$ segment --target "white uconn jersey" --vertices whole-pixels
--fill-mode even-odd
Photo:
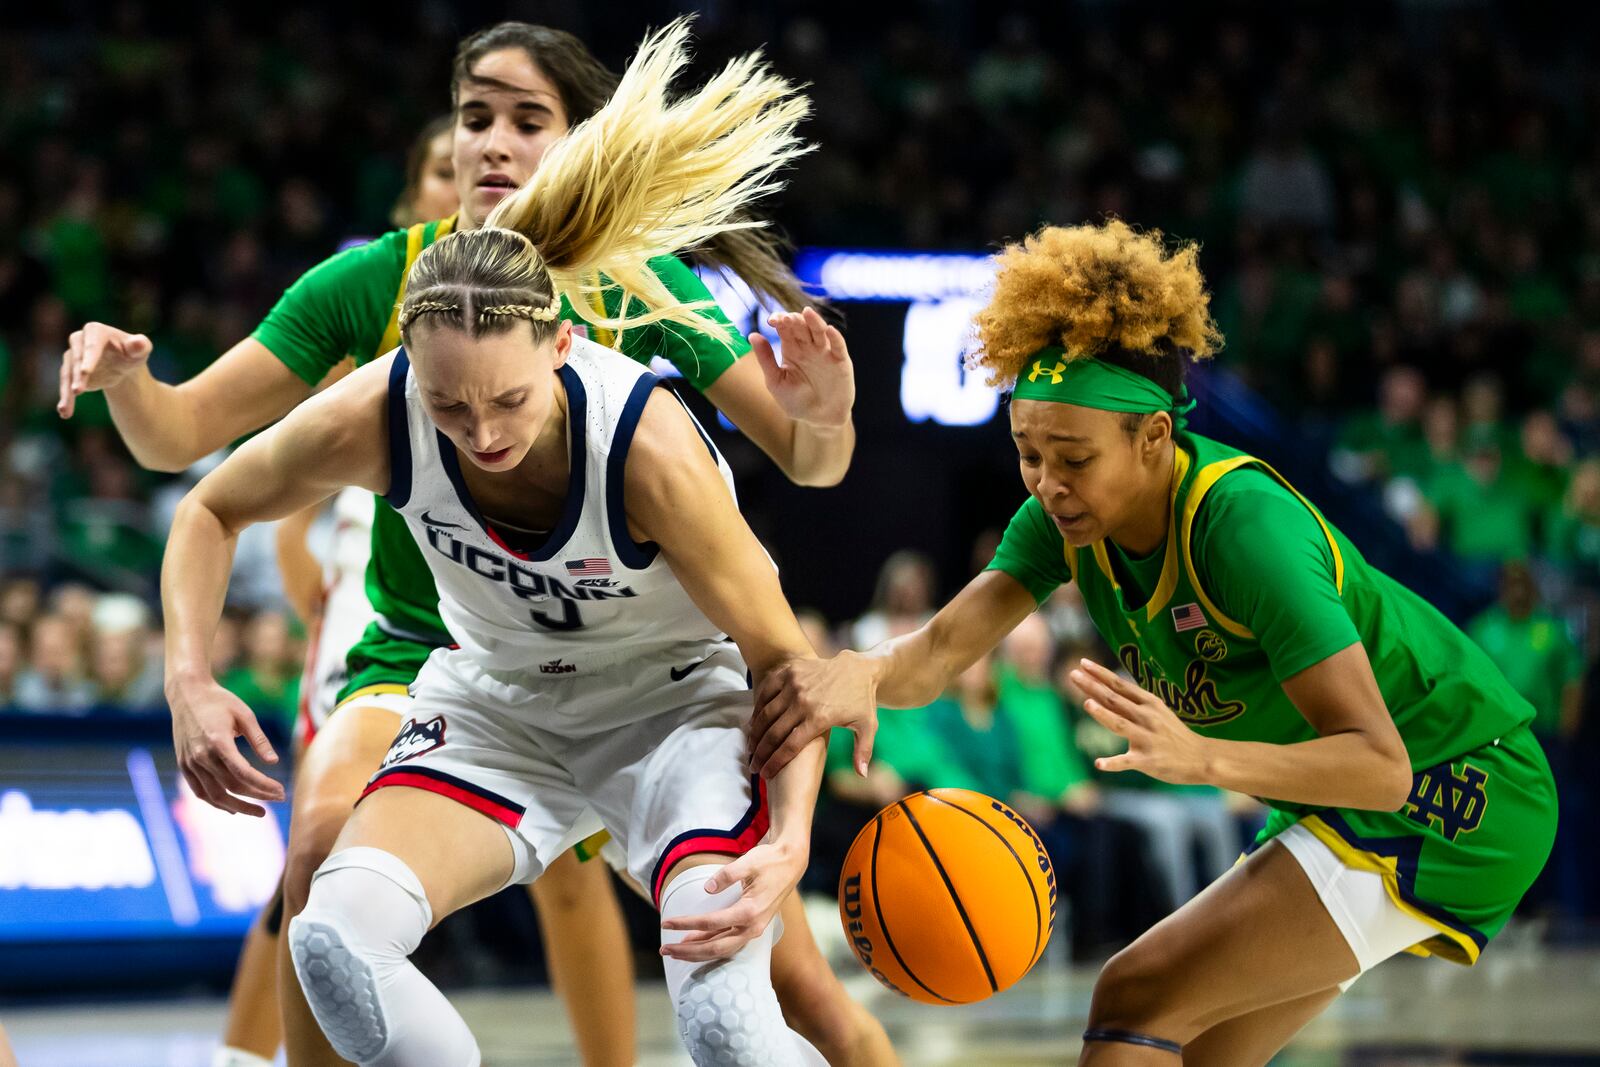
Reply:
[[[488,528],[463,479],[456,449],[427,416],[404,347],[396,351],[390,377],[389,420],[392,476],[388,502],[405,518],[436,580],[442,617],[453,639],[483,669],[497,673],[544,675],[588,674],[625,662],[644,660],[677,661],[687,647],[727,641],[686,594],[653,544],[635,542],[628,531],[623,498],[624,466],[639,418],[659,379],[639,364],[604,346],[575,336],[567,363],[558,371],[567,394],[571,460],[567,497],[558,521],[541,547],[523,554],[513,550]],[[731,472],[708,438],[704,441],[733,493]]]

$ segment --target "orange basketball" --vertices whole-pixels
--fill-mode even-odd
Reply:
[[[860,963],[886,986],[917,1001],[933,1004],[974,1003],[1010,986],[1028,972],[1043,952],[1054,923],[1057,889],[1052,863],[1033,828],[1008,806],[985,795],[961,789],[941,788],[914,794],[883,809],[858,835],[846,856],[839,893],[842,922]]]

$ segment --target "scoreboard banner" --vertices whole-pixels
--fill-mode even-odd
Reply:
[[[288,818],[288,804],[271,805],[265,818],[231,815],[201,802],[178,774],[166,720],[155,720],[148,738],[122,725],[99,738],[92,719],[59,722],[73,733],[54,734],[31,723],[0,748],[0,946],[24,943],[238,937],[273,894],[281,869]],[[0,729],[18,723],[18,717],[0,717]]]

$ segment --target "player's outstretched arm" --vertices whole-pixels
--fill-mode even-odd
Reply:
[[[705,391],[707,397],[797,484],[818,487],[834,486],[845,476],[853,455],[855,435],[851,414],[855,397],[853,367],[844,337],[838,329],[824,321],[814,308],[797,313],[784,312],[773,315],[768,321],[779,333],[783,356],[781,365],[769,340],[757,333],[750,336],[754,360],[738,360]]]
[[[72,333],[62,357],[58,415],[71,418],[78,395],[104,390],[113,420],[134,458],[148,470],[179,471],[205,455],[278,418],[310,395],[311,390],[261,342],[250,337],[236,344],[192,380],[176,385],[161,382],[151,374],[147,363],[152,349],[150,338],[94,321]]]
[[[388,360],[382,360],[292,412],[290,417],[246,444],[189,492],[176,511],[163,564],[161,584],[166,636],[166,693],[173,716],[175,751],[184,776],[199,797],[226,811],[262,816],[265,810],[241,797],[275,801],[284,795],[279,784],[249,765],[233,741],[243,735],[260,758],[275,763],[276,755],[247,706],[218,685],[211,672],[211,642],[223,607],[237,536],[247,525],[278,518],[317,502],[347,484],[381,493],[388,489],[387,430],[385,418]]]
[[[918,630],[884,642],[865,653],[847,650],[830,659],[792,662],[771,673],[757,686],[756,713],[752,722],[752,767],[767,777],[779,773],[799,751],[837,726],[856,733],[855,762],[858,773],[865,775],[871,758],[878,707],[907,708],[924,706],[937,698],[955,678],[1036,609],[1033,597],[1022,584],[1003,572],[991,570],[979,574],[945,607]]]
[[[1188,728],[1160,698],[1105,667],[1085,660],[1072,677],[1087,696],[1084,711],[1129,743],[1125,753],[1096,759],[1096,768],[1107,771],[1135,770],[1173,784],[1210,784],[1242,794],[1317,806],[1393,811],[1405,804],[1413,782],[1408,752],[1388,710],[1363,645],[1355,643],[1282,681],[1283,690],[1319,736],[1292,744],[1233,741],[1204,736]]]
[[[630,531],[639,541],[655,541],[679,582],[713,623],[731,636],[758,681],[783,663],[815,656],[783,594],[776,570],[742,516],[688,415],[674,398],[658,390],[647,403],[628,456],[625,474],[625,498]],[[807,749],[770,787],[771,829],[766,841],[719,871],[705,886],[710,893],[742,881],[745,888],[738,902],[726,909],[676,920],[667,928],[691,931],[690,937],[662,951],[687,961],[725,958],[765,929],[784,897],[794,888],[808,861],[811,817],[816,801],[825,752],[821,743]]]

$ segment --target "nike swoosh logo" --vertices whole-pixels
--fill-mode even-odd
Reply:
[[[679,681],[686,677],[707,660],[703,659],[681,668],[673,668],[669,671],[672,681]]]
[[[421,517],[421,521],[425,524],[436,527],[455,529],[465,529],[465,527],[459,524],[444,522],[433,518],[429,512],[425,510]]]

